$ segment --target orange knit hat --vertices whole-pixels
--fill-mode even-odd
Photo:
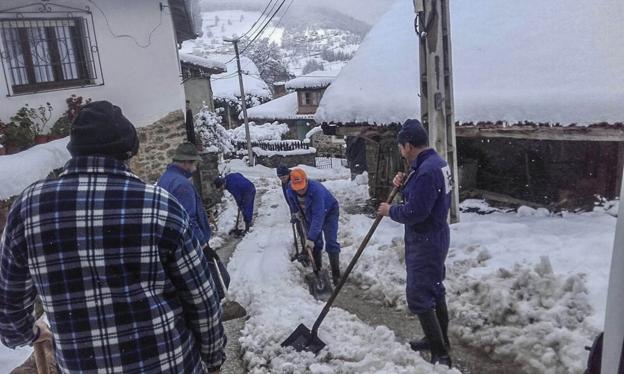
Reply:
[[[307,178],[306,174],[303,169],[297,168],[296,168],[291,171],[290,175],[291,187],[294,191],[300,191],[306,188],[307,184]]]

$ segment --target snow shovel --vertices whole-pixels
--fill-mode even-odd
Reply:
[[[320,326],[330,309],[337,296],[346,282],[347,278],[357,262],[381,221],[383,216],[377,215],[376,219],[366,235],[334,290],[330,298],[327,302],[314,324],[312,330],[308,329],[304,324],[300,324],[295,330],[281,345],[283,347],[292,347],[297,351],[308,351],[317,354],[327,345],[318,337],[318,330]],[[387,201],[389,203],[393,201],[400,188],[395,187],[392,191]]]
[[[332,293],[332,288],[331,282],[326,271],[321,271],[316,263],[311,249],[305,244],[307,235],[304,224],[301,220],[299,226],[302,234],[300,237],[303,249],[307,252],[307,258],[312,267],[314,278],[310,277],[306,277],[306,282],[309,286],[310,292],[315,299],[319,300],[323,300]]]
[[[246,309],[239,303],[235,301],[228,299],[229,294],[221,273],[217,259],[213,259],[217,275],[222,288],[225,295],[224,301],[222,306],[223,312],[223,317],[222,322],[224,322],[245,317],[247,313]]]
[[[298,259],[299,255],[300,255],[298,239],[296,233],[295,223],[292,223],[292,229],[295,247],[295,253],[290,257],[291,262],[293,262]]]

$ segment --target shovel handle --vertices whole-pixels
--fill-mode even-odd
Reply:
[[[383,218],[381,215],[377,215],[376,219],[366,235],[344,273],[339,282],[335,287],[333,292],[313,326],[311,333],[313,337],[317,336],[318,329],[329,311],[332,305],[345,283],[352,270],[359,259],[371,238]],[[399,187],[394,187],[390,195],[387,200],[387,203],[391,203],[394,199],[399,191]]]
[[[48,363],[46,357],[45,342],[40,342],[33,344],[35,360],[36,365],[37,369],[37,374],[49,374]]]

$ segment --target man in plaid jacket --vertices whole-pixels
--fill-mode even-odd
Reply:
[[[34,296],[40,296],[53,333],[59,369],[63,372],[80,373],[199,373],[218,373],[225,357],[223,352],[226,340],[221,322],[221,310],[209,269],[190,227],[188,215],[178,202],[161,188],[147,185],[130,172],[124,162],[138,152],[138,140],[134,126],[124,117],[119,108],[107,102],[94,102],[84,107],[73,124],[68,149],[73,156],[59,178],[36,183],[27,188],[13,205],[0,244],[0,338],[7,347],[15,347],[31,344],[49,333],[32,319]]]

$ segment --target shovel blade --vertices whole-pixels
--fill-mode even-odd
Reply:
[[[295,330],[281,345],[283,347],[292,347],[299,352],[304,351],[308,351],[317,354],[327,345],[315,335],[312,334],[310,330],[304,324],[300,324]]]

